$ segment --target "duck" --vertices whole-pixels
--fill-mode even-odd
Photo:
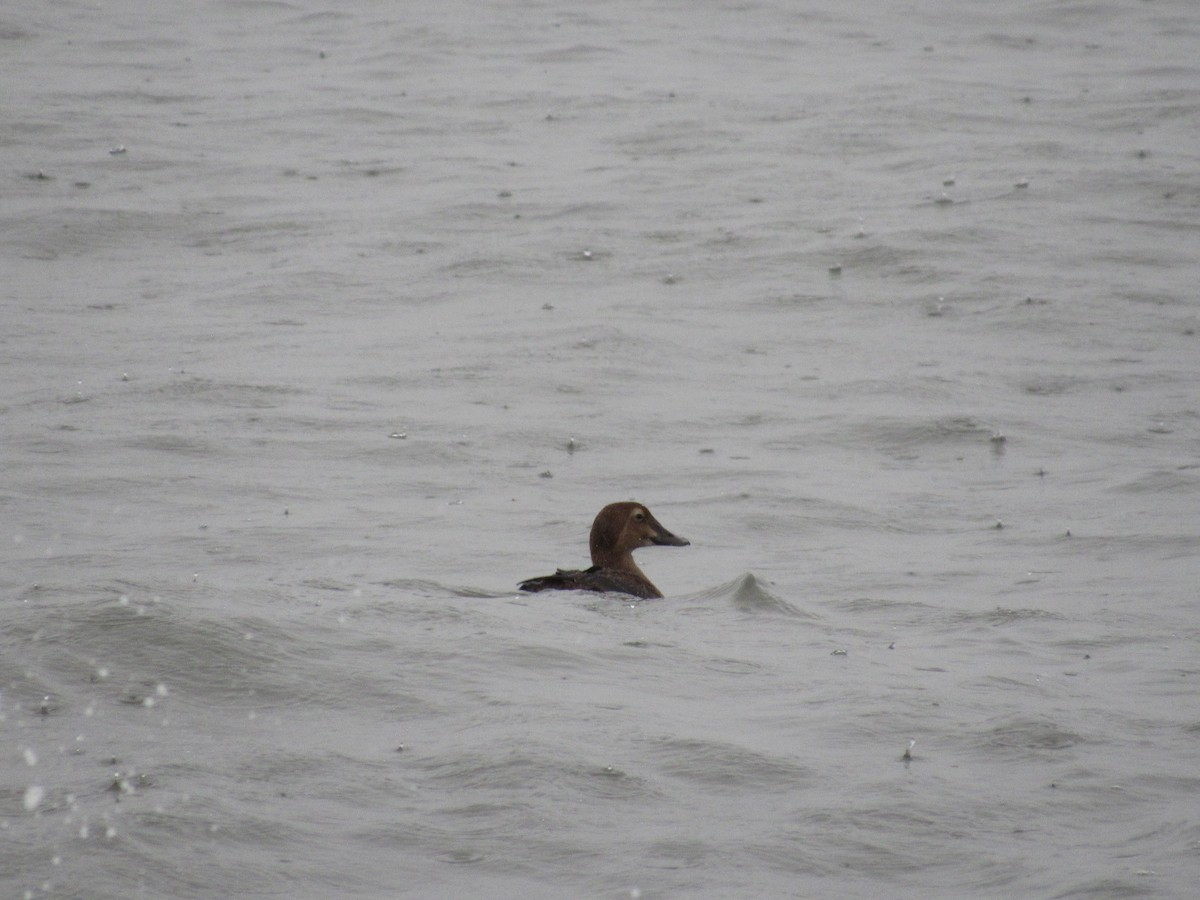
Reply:
[[[653,545],[668,546],[690,546],[689,541],[672,533],[662,526],[645,505],[632,501],[609,503],[596,515],[591,528],[589,543],[592,566],[584,570],[557,570],[554,574],[525,580],[519,584],[519,590],[532,593],[550,590],[575,590],[626,594],[645,599],[656,599],[664,596],[633,561],[633,550]]]

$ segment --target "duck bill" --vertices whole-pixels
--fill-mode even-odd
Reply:
[[[674,546],[689,546],[690,542],[686,539],[675,535],[661,528],[650,538],[655,545]]]

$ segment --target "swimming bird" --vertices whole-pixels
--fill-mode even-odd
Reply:
[[[519,584],[519,589],[528,592],[538,592],[546,590],[578,590],[623,593],[646,599],[661,598],[662,594],[633,561],[633,550],[651,545],[688,546],[690,542],[671,533],[661,525],[644,505],[636,502],[619,502],[607,505],[596,516],[591,529],[589,543],[592,566],[585,570],[557,570],[555,574],[526,580]]]

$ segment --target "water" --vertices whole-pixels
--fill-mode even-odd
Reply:
[[[0,18],[5,182],[0,218],[4,553],[0,570],[0,885],[13,897],[817,897],[1190,897],[1200,873],[1197,577],[1200,573],[1198,368],[1200,17],[1191,3],[963,5],[928,1],[898,9],[784,4],[259,4],[10,4]],[[585,562],[589,520],[607,501],[637,498],[692,547],[642,550],[638,560],[668,598],[636,603],[589,595],[516,595],[517,580]]]

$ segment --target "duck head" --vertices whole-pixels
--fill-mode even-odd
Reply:
[[[644,505],[636,502],[617,502],[604,507],[597,516],[591,529],[589,545],[593,564],[597,566],[612,566],[626,560],[632,562],[631,555],[634,550],[651,545],[688,546],[689,541],[672,533],[662,526]]]

